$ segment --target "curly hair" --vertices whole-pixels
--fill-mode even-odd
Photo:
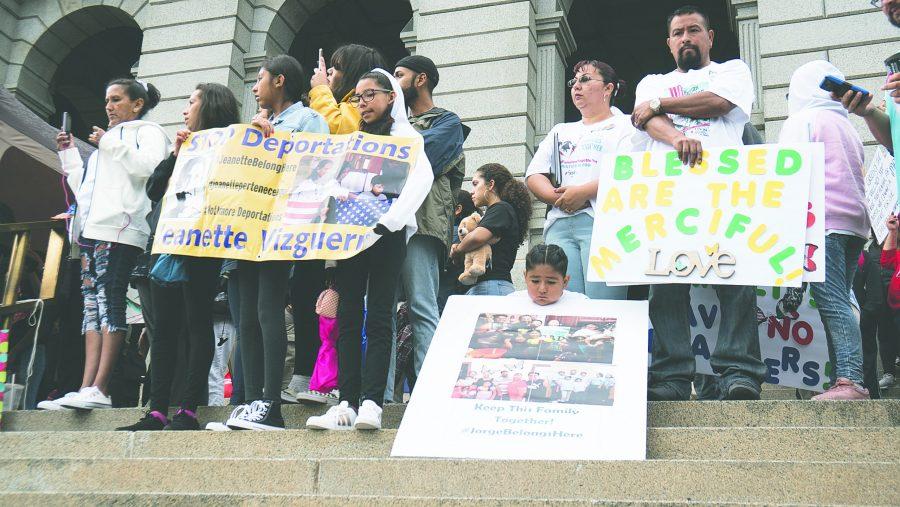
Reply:
[[[528,226],[532,212],[532,204],[531,197],[524,183],[516,179],[507,168],[498,163],[489,163],[479,167],[475,172],[487,182],[493,181],[495,191],[502,200],[512,205],[516,213],[519,237],[517,243],[522,244],[527,236]]]

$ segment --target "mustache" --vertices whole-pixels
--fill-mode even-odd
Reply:
[[[700,50],[697,46],[690,44],[686,44],[679,49],[679,54],[683,53],[686,50],[690,49],[695,51],[696,52]]]

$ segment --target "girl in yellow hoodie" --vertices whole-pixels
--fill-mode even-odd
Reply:
[[[371,47],[355,44],[348,44],[337,49],[331,57],[331,67],[326,69],[325,59],[320,53],[319,66],[315,70],[310,82],[311,89],[309,93],[310,107],[325,118],[332,134],[346,134],[359,130],[361,118],[358,109],[348,102],[355,91],[355,87],[361,76],[377,68],[386,68],[386,63],[380,53]],[[341,97],[340,103],[335,99]]]
[[[375,49],[357,44],[350,44],[338,48],[331,57],[331,68],[326,68],[325,58],[320,55],[319,64],[310,81],[309,107],[324,117],[332,134],[348,134],[360,129],[361,116],[358,108],[349,103],[361,76],[377,68],[386,67],[383,57]],[[314,369],[320,345],[318,316],[315,312],[317,297],[325,289],[325,262],[320,260],[295,261],[290,291],[295,329],[295,359],[293,376],[289,386],[280,393],[283,400],[292,402],[296,399],[326,403],[337,401],[333,394],[323,393],[309,389],[309,381]]]

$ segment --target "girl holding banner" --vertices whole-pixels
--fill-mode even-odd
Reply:
[[[165,286],[151,279],[149,290],[150,301],[142,301],[142,305],[149,306],[148,317],[152,319],[153,334],[150,341],[151,381],[150,407],[144,417],[134,424],[117,429],[128,431],[173,430],[199,430],[196,414],[197,407],[206,403],[209,372],[214,355],[213,306],[223,261],[218,258],[181,256],[187,279],[184,283],[173,286]],[[194,90],[183,113],[186,129],[177,132],[173,153],[157,166],[147,183],[146,192],[151,201],[160,201],[170,185],[181,184],[171,180],[181,146],[192,132],[215,128],[222,128],[239,122],[239,108],[236,98],[228,87],[214,83],[200,83]],[[168,415],[172,386],[175,375],[183,323],[187,323],[188,351],[185,379],[181,400],[176,400],[179,409],[169,422]],[[175,192],[197,191],[175,187]],[[188,166],[181,166],[182,176],[188,170]]]
[[[406,243],[417,230],[415,213],[427,195],[433,182],[433,173],[427,157],[420,151],[415,167],[411,168],[401,194],[377,223],[374,232],[380,236],[375,244],[351,258],[337,262],[336,285],[340,296],[338,308],[339,336],[338,342],[340,403],[322,415],[309,418],[306,424],[308,428],[334,430],[367,429],[381,429],[381,414],[392,345],[392,314],[400,271],[406,252]],[[424,144],[421,136],[409,123],[403,94],[399,84],[393,76],[382,69],[376,69],[360,78],[351,101],[358,105],[362,119],[359,130],[372,134],[412,138]],[[365,319],[367,343],[365,363],[363,368],[361,346],[364,298],[367,310]]]
[[[538,199],[552,207],[547,216],[544,227],[544,242],[561,246],[569,259],[570,290],[582,293],[593,299],[626,299],[627,287],[610,287],[601,282],[587,282],[588,263],[599,177],[598,168],[603,153],[625,152],[632,151],[632,136],[636,131],[629,118],[611,106],[624,83],[619,79],[614,69],[605,63],[595,60],[584,60],[574,66],[575,77],[568,82],[573,103],[580,111],[582,119],[576,122],[557,124],[541,143],[526,172],[526,179],[529,189]],[[557,177],[552,183],[548,176],[555,173]]]
[[[126,332],[126,294],[130,275],[138,256],[146,246],[150,232],[146,217],[150,210],[150,202],[143,191],[145,183],[159,162],[165,158],[170,143],[164,131],[158,124],[141,120],[159,101],[161,95],[152,85],[132,79],[117,79],[108,84],[106,90],[106,111],[109,122],[107,131],[95,126],[89,140],[99,146],[85,166],[68,132],[60,132],[57,138],[61,166],[76,197],[77,209],[71,225],[71,240],[80,247],[84,304],[83,331],[85,335],[86,355],[82,386],[79,392],[66,395],[58,404],[63,407],[84,409],[109,408],[113,405],[107,390]]]
[[[325,118],[331,134],[348,134],[359,129],[361,118],[359,109],[349,102],[355,91],[355,86],[363,75],[375,68],[382,68],[387,65],[376,49],[356,44],[349,44],[336,49],[331,58],[331,68],[327,67],[324,57],[320,53],[319,64],[310,81],[310,107]],[[321,341],[319,337],[319,321],[315,309],[318,296],[325,288],[325,260],[307,260],[295,263],[290,291],[295,330],[295,356],[293,377],[288,387],[282,391],[282,399],[288,401],[307,401],[323,403],[330,400],[328,394],[309,389],[309,381],[312,375]],[[369,191],[370,186],[359,191]]]
[[[837,379],[829,390],[812,398],[816,400],[847,400],[870,399],[869,392],[863,386],[861,331],[853,311],[849,297],[859,257],[870,230],[865,203],[865,190],[863,173],[863,145],[846,111],[839,103],[832,100],[829,93],[818,86],[827,75],[844,78],[843,74],[828,61],[812,61],[798,68],[791,78],[788,97],[789,116],[782,128],[779,143],[804,142],[820,142],[825,144],[825,282],[811,283],[811,290],[824,325],[830,348],[836,360],[835,375]]]
[[[284,422],[280,411],[282,374],[286,356],[285,306],[292,263],[288,261],[270,261],[264,262],[240,261],[238,266],[239,294],[239,334],[246,405],[237,408],[225,424],[231,429],[284,430]],[[309,91],[302,67],[296,59],[287,55],[279,55],[265,61],[259,71],[257,81],[252,90],[260,107],[270,113],[269,118],[259,114],[251,122],[267,136],[274,131],[328,133],[328,126],[322,116],[302,103],[300,98]]]

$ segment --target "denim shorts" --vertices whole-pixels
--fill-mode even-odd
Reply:
[[[82,293],[84,302],[84,312],[82,333],[90,331],[101,333],[104,329],[110,332],[127,330],[126,315],[126,296],[130,275],[142,249],[129,245],[102,241],[82,240],[80,244],[81,254]]]

